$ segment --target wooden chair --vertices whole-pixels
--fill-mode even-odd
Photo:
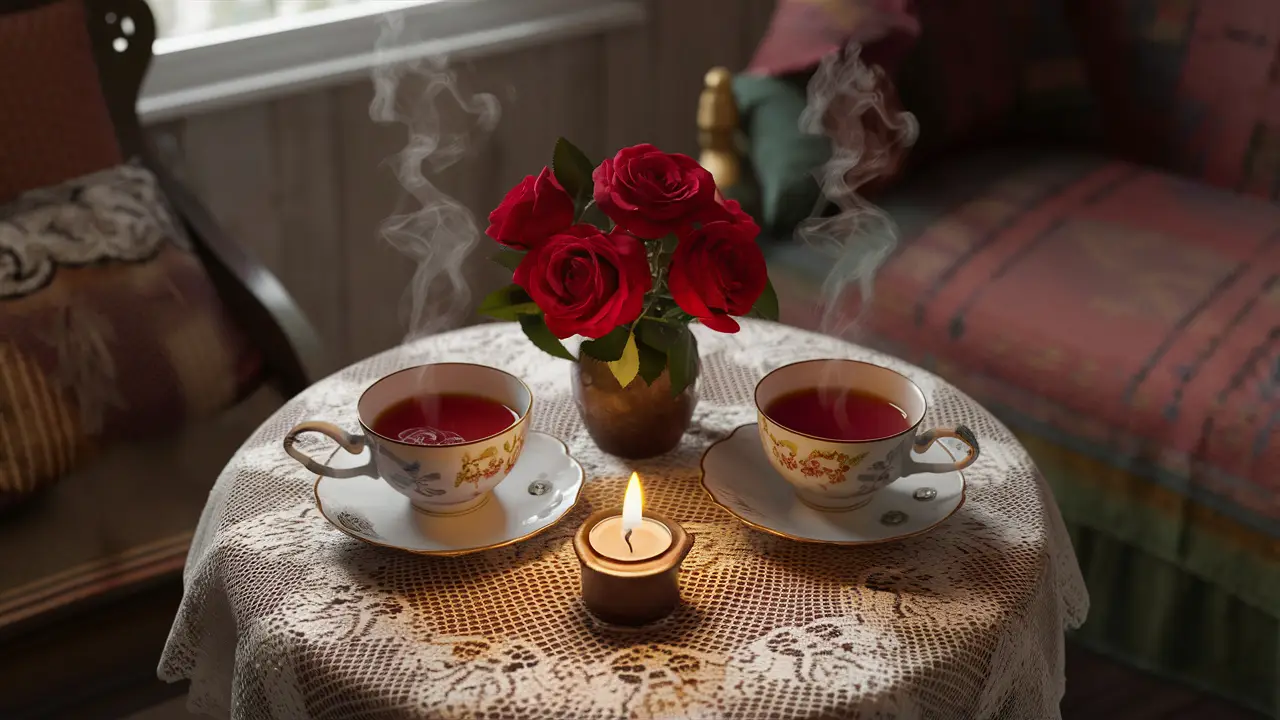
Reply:
[[[131,706],[183,691],[156,680],[155,668],[182,592],[182,569],[192,530],[217,474],[243,440],[286,398],[306,388],[323,362],[316,334],[278,279],[223,233],[208,211],[155,158],[135,113],[140,89],[151,59],[156,23],[144,0],[83,0],[97,73],[123,156],[140,159],[155,175],[194,243],[195,251],[230,314],[262,356],[264,386],[246,400],[209,421],[165,437],[109,448],[87,467],[76,470],[42,494],[0,518],[0,564],[21,557],[57,556],[46,577],[16,589],[0,585],[0,717],[112,717],[139,709]],[[119,519],[97,517],[93,493],[132,497]],[[0,23],[10,13],[33,12],[62,0],[0,0]],[[135,526],[152,521],[167,526],[164,535],[137,546],[118,538],[141,536]],[[126,533],[110,523],[135,525]],[[66,545],[56,553],[48,549],[51,544]]]

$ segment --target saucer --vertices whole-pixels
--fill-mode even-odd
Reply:
[[[845,545],[874,544],[903,538],[925,532],[940,524],[958,510],[965,500],[965,482],[961,471],[916,474],[901,478],[875,493],[870,503],[858,509],[843,511],[820,511],[800,501],[793,488],[770,464],[761,445],[756,423],[737,427],[729,436],[710,447],[703,456],[701,467],[702,485],[714,502],[747,525],[765,532],[797,541]],[[940,443],[934,443],[918,460],[925,462],[949,462],[955,459]]]
[[[406,498],[381,479],[362,475],[351,478],[318,477],[314,488],[316,504],[322,515],[339,530],[367,543],[425,555],[460,555],[496,548],[525,540],[555,525],[577,504],[586,474],[562,441],[541,432],[529,432],[520,459],[506,478],[493,489],[491,496],[471,510],[454,515],[434,515],[415,509]],[[332,467],[358,467],[368,463],[368,448],[357,456],[339,452],[332,460]]]

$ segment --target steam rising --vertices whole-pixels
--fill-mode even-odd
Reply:
[[[369,108],[371,120],[381,124],[401,124],[407,129],[408,143],[399,154],[388,159],[398,180],[419,207],[414,211],[390,216],[380,225],[380,235],[401,253],[418,265],[401,305],[409,320],[406,342],[460,324],[471,311],[470,291],[462,265],[477,244],[481,233],[472,214],[463,204],[441,191],[428,179],[456,163],[474,147],[473,131],[483,137],[494,130],[500,118],[500,105],[492,94],[465,94],[459,90],[456,76],[443,57],[404,61],[394,57],[403,29],[403,17],[399,13],[386,15],[376,48],[377,61],[372,76],[376,94]],[[460,127],[447,129],[441,106],[450,99],[460,111]]]
[[[816,174],[824,197],[836,206],[839,212],[831,217],[810,217],[797,228],[796,236],[830,258],[834,267],[822,286],[822,331],[835,336],[849,336],[855,329],[861,311],[871,300],[875,272],[898,244],[899,230],[888,214],[858,194],[865,183],[893,174],[906,150],[916,142],[919,126],[913,114],[897,109],[882,90],[891,86],[880,66],[869,66],[861,60],[861,45],[852,42],[844,52],[824,58],[808,86],[808,102],[799,122],[803,132],[828,135],[832,138],[832,157]],[[847,293],[855,287],[859,293],[858,311],[849,311]]]

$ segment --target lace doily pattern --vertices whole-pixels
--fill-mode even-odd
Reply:
[[[536,353],[514,325],[485,325],[435,336],[373,357],[322,381],[291,401],[260,428],[224,470],[210,498],[188,560],[185,596],[159,667],[163,679],[191,679],[189,706],[198,712],[238,718],[596,718],[641,717],[1052,718],[1063,691],[1063,630],[1083,622],[1088,602],[1070,542],[1045,483],[1013,436],[981,407],[935,376],[896,359],[827,337],[770,323],[745,322],[740,333],[730,336],[698,331],[704,369],[694,424],[676,452],[633,464],[601,453],[591,442],[572,403],[568,363]],[[313,477],[282,452],[281,439],[294,423],[327,418],[355,431],[355,399],[372,380],[405,366],[438,361],[482,362],[518,374],[535,392],[534,427],[564,439],[588,472],[584,500],[560,525],[524,543],[460,558],[423,557],[365,545],[332,528],[313,507]],[[755,417],[751,391],[763,373],[794,360],[845,356],[877,362],[912,376],[932,399],[926,425],[969,425],[983,440],[982,458],[967,471],[968,501],[956,515],[928,535],[859,549],[803,544],[752,531],[712,504],[699,485],[699,458],[710,444]],[[596,624],[581,605],[572,534],[590,512],[619,504],[632,468],[644,477],[647,504],[683,523],[697,538],[682,571],[683,606],[655,627],[625,631]]]
[[[153,173],[136,163],[127,163],[49,188],[34,190],[0,208],[0,299],[24,296],[42,288],[50,282],[59,266],[81,266],[103,261],[139,262],[152,258],[166,242],[172,242],[185,249],[189,246],[186,237],[172,219]]]

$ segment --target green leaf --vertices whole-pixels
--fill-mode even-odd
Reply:
[[[692,316],[687,313],[677,305],[676,306],[669,308],[663,313],[662,318],[669,320],[673,320],[686,323],[692,320]]]
[[[609,362],[609,367],[620,387],[625,388],[635,379],[639,372],[640,364],[638,349],[634,335],[628,332],[626,343],[621,356],[618,360]]]
[[[532,343],[540,349],[555,357],[573,361],[577,359],[563,346],[559,339],[550,331],[541,315],[522,315],[519,319],[522,330]]]
[[[519,316],[537,315],[542,312],[522,288],[514,284],[510,284],[491,293],[483,299],[477,309],[480,314],[502,320],[516,320]]]
[[[661,239],[661,253],[670,254],[674,252],[678,245],[678,237],[674,234],[670,234]]]
[[[593,183],[592,174],[595,167],[583,152],[564,138],[558,138],[553,153],[552,172],[563,189],[574,199],[577,212],[574,217],[580,216],[593,197]]]
[[[699,370],[697,340],[687,326],[678,326],[679,332],[673,343],[667,352],[673,395],[678,395],[696,380]]]
[[[614,228],[614,223],[604,212],[600,207],[591,201],[583,210],[579,219],[579,223],[584,223],[592,225],[606,232],[610,231]]]
[[[756,302],[753,308],[753,312],[760,317],[767,320],[778,321],[780,316],[780,310],[778,297],[774,288],[772,285],[771,280],[767,280],[765,288],[763,292]]]
[[[583,341],[581,348],[582,352],[595,359],[606,362],[618,361],[622,356],[631,332],[630,328],[626,326],[619,326],[605,336],[595,340]]]
[[[490,258],[498,264],[514,272],[517,267],[526,255],[526,253],[507,249],[501,249]]]
[[[661,375],[667,364],[667,354],[661,350],[652,347],[646,343],[641,342],[637,344],[639,352],[639,374],[649,386]]]
[[[654,321],[643,318],[637,327],[637,333],[641,342],[650,347],[663,352],[664,354],[668,352],[677,339],[679,334],[683,328],[679,326]]]

